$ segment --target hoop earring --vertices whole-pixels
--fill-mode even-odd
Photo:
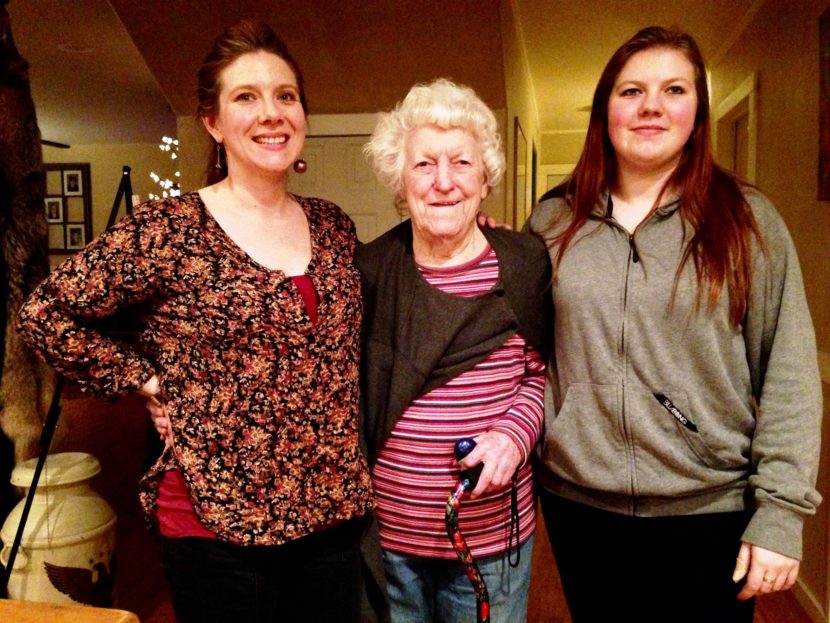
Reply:
[[[301,174],[306,172],[308,168],[307,162],[300,158],[293,163],[293,168],[295,172]]]
[[[218,169],[222,169],[221,158],[221,149],[222,145],[221,143],[217,143],[216,150],[216,159],[215,168]]]

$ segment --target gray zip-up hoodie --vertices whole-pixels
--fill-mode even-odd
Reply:
[[[697,285],[692,261],[683,268],[672,307],[670,303],[675,274],[691,227],[683,227],[678,200],[670,200],[645,221],[632,237],[605,212],[606,196],[599,199],[595,216],[580,230],[564,256],[553,289],[555,346],[546,393],[546,430],[540,453],[544,468],[539,470],[542,486],[561,495],[606,510],[642,516],[678,515],[743,510],[754,511],[742,540],[800,559],[803,516],[813,513],[821,498],[814,487],[819,453],[822,400],[814,332],[794,246],[783,221],[765,196],[748,188],[746,195],[767,247],[767,256],[753,244],[753,271],[750,300],[745,322],[737,328],[730,324],[726,289],[715,309],[709,309],[705,295],[696,309]],[[546,231],[552,217],[569,207],[559,198],[541,202],[530,218],[529,229],[550,240],[552,232]]]

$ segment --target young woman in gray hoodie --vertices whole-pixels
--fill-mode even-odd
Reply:
[[[695,41],[686,34],[653,27],[640,31],[613,54],[597,85],[584,151],[570,178],[543,198],[528,227],[546,240],[554,268],[555,350],[550,369],[540,481],[543,511],[574,623],[602,621],[611,610],[620,621],[753,621],[753,596],[789,588],[798,575],[803,517],[814,512],[821,498],[814,487],[820,441],[821,393],[814,335],[794,246],[781,217],[763,195],[714,164],[710,141],[709,100],[704,63]]]

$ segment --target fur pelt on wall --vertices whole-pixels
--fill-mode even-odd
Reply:
[[[2,343],[0,367],[0,429],[14,444],[16,461],[36,456],[42,424],[54,384],[53,374],[23,344],[14,329],[17,313],[26,297],[48,272],[47,243],[47,225],[43,206],[44,184],[40,136],[28,78],[28,65],[16,49],[12,36],[9,16],[5,8],[8,0],[0,0],[0,243],[2,247],[3,272],[0,276],[5,296],[0,302],[0,339]]]

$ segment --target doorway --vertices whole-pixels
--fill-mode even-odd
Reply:
[[[718,163],[741,179],[750,183],[755,183],[756,171],[757,122],[756,101],[756,76],[754,72],[716,107],[714,117],[714,147]]]

